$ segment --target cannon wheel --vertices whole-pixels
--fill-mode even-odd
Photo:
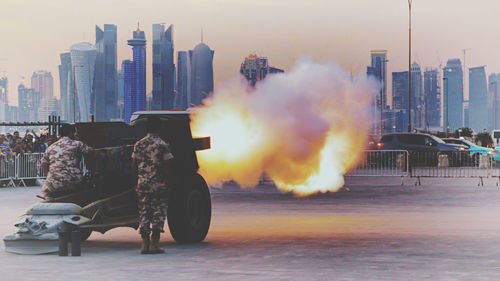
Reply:
[[[189,177],[182,186],[178,186],[170,197],[167,215],[169,228],[171,234],[178,243],[194,243],[203,241],[207,235],[211,219],[211,199],[208,187],[203,177],[198,174],[194,174]]]

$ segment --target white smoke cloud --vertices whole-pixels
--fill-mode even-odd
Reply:
[[[377,90],[376,85],[364,76],[353,77],[340,69],[337,65],[329,63],[319,64],[308,58],[300,58],[289,73],[269,75],[264,80],[257,83],[255,89],[251,89],[243,79],[234,80],[224,85],[196,111],[192,123],[193,133],[198,136],[212,136],[212,150],[199,152],[200,171],[210,184],[218,184],[228,180],[234,180],[243,186],[255,186],[263,172],[271,177],[282,190],[291,191],[301,194],[309,194],[318,192],[335,191],[343,185],[343,174],[355,165],[366,143],[367,134],[370,124],[373,96]]]

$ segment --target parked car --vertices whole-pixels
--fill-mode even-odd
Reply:
[[[443,154],[448,155],[449,165],[460,166],[470,162],[470,156],[468,148],[464,145],[452,144],[448,144],[439,138],[429,134],[419,133],[394,133],[384,135],[377,145],[379,150],[407,150],[410,155],[410,164],[415,165],[432,165],[434,166],[438,164],[439,155]]]
[[[491,160],[495,161],[500,162],[500,155],[498,152],[498,150],[490,148],[484,147],[479,146],[470,141],[467,140],[463,138],[445,138],[442,140],[449,144],[457,144],[466,146],[469,150],[474,164],[475,166],[479,165],[480,154],[481,155],[488,155]]]

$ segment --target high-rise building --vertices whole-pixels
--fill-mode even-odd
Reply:
[[[72,94],[70,98],[73,116],[72,115],[70,121],[83,122],[89,122],[92,109],[91,103],[92,99],[92,93],[94,78],[94,73],[96,53],[95,47],[89,43],[83,42],[75,44],[70,47],[72,69],[73,75],[75,79],[74,83],[75,83],[76,96],[73,96],[73,91],[70,91]]]
[[[463,76],[462,66],[460,59],[449,59],[443,70],[443,130],[446,131],[447,123],[447,119],[450,127],[450,133],[464,125],[463,109],[464,105]]]
[[[71,54],[69,52],[60,54],[61,65],[59,65],[60,95],[61,111],[62,115],[61,116],[62,120],[72,121],[72,117],[73,115],[72,110],[73,80],[73,75],[71,61]]]
[[[488,95],[485,69],[484,65],[479,67],[469,68],[469,123],[472,129],[476,132],[481,132],[488,127]]]
[[[8,78],[6,77],[1,77],[0,80],[0,92],[1,96],[0,107],[0,122],[7,122],[9,121],[8,112]]]
[[[182,109],[186,109],[190,107],[191,103],[191,92],[192,88],[191,83],[192,82],[191,75],[191,61],[190,57],[187,52],[183,51],[178,51],[177,68],[177,92],[175,96],[174,104],[175,108]]]
[[[420,66],[416,62],[411,65],[411,90],[412,102],[411,100],[412,112],[411,116],[412,118],[412,124],[413,128],[422,129],[425,127],[425,115],[424,100],[422,80],[422,74]]]
[[[392,109],[397,110],[405,109],[406,111],[408,108],[408,71],[401,72],[392,72]]]
[[[49,116],[60,116],[61,109],[60,102],[56,97],[52,97],[49,99],[44,101],[41,105],[38,112],[39,118],[44,121],[48,119]]]
[[[43,114],[46,112],[45,108],[47,108],[49,104],[54,97],[53,90],[53,78],[50,72],[41,70],[34,72],[31,78],[31,87],[35,90],[36,94],[40,97],[40,105],[37,119],[45,121],[47,119],[47,115]]]
[[[389,128],[391,131],[402,132],[407,130],[408,120],[408,71],[404,71],[402,72],[392,72],[392,109],[394,112],[394,116],[395,120],[393,122],[389,122],[389,124],[392,124],[393,128]],[[384,128],[388,129],[387,124]]]
[[[441,126],[441,91],[440,86],[439,73],[437,69],[429,69],[424,72],[424,91],[425,125],[426,129],[433,128],[433,129]]]
[[[213,69],[213,61],[214,51],[210,49],[207,45],[201,42],[192,50],[189,53],[191,59],[192,75],[191,74],[192,82],[192,86],[190,102],[190,106],[197,106],[202,104],[202,101],[212,93],[214,88]]]
[[[174,57],[173,30],[173,25],[171,25],[165,30],[165,24],[153,24],[153,65],[152,74],[153,78],[152,107],[155,110],[165,110],[174,108],[175,88],[175,78],[176,74],[175,70]]]
[[[471,128],[470,127],[469,120],[469,102],[468,100],[463,102],[463,108],[464,124],[463,127]]]
[[[123,113],[124,115],[124,76],[123,69],[120,69],[118,72],[118,113],[117,120],[124,120]]]
[[[18,107],[16,106],[8,106],[7,109],[7,114],[6,121],[9,122],[18,122],[19,120],[19,116],[25,114],[21,112],[20,112]]]
[[[499,94],[500,86],[500,74],[491,73],[489,77],[488,82],[489,87],[488,96],[488,100],[489,130],[496,129],[500,128],[500,92]]]
[[[42,101],[45,100],[52,98],[54,96],[53,89],[53,78],[50,72],[41,70],[39,71],[35,71],[32,76],[31,79],[31,87],[36,90],[35,91],[39,93]]]
[[[132,113],[137,111],[146,110],[146,41],[144,32],[138,27],[136,31],[133,32],[133,39],[128,40],[128,45],[132,46],[133,54],[133,61],[127,60],[122,62],[122,69],[124,73],[124,121],[129,124]]]
[[[116,25],[110,24],[104,24],[104,30],[97,26],[96,27],[96,42],[95,46],[96,50],[95,69],[93,91],[94,100],[92,102],[95,112],[94,111],[96,121],[108,121],[116,119],[118,113],[117,104],[118,96],[117,89],[118,85],[117,78],[117,29]]]
[[[385,109],[387,105],[387,50],[372,50],[370,54],[371,54],[371,65],[367,67],[367,76],[373,76],[376,80],[376,81],[380,83],[380,87],[382,91],[382,108]],[[378,96],[377,98],[377,105],[381,104]]]
[[[18,87],[18,108],[20,113],[16,121],[23,122],[33,122],[40,121],[38,118],[38,113],[40,105],[40,96],[38,92],[31,88],[26,88],[22,83]]]
[[[240,65],[240,74],[244,76],[249,82],[251,86],[255,86],[256,82],[262,80],[270,73],[283,73],[284,71],[278,68],[274,67],[270,67],[268,64],[268,59],[265,57],[259,57],[255,54],[251,54],[245,58],[244,62]]]

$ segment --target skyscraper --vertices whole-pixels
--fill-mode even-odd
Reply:
[[[36,71],[32,74],[31,81],[31,86],[36,92],[40,93],[41,101],[49,99],[54,96],[53,95],[53,78],[50,72],[41,70],[40,71]]]
[[[422,80],[422,74],[420,66],[416,63],[411,64],[411,73],[412,71],[411,80],[412,80],[411,85],[411,90],[412,102],[411,100],[412,112],[411,116],[412,118],[412,123],[414,128],[423,129],[425,125],[425,115],[424,100]]]
[[[450,133],[464,125],[463,111],[464,96],[463,91],[463,73],[460,59],[449,59],[443,70],[443,130],[446,131],[447,123],[447,118],[449,121]]]
[[[0,122],[7,122],[9,121],[8,114],[8,78],[6,77],[1,77],[0,80],[0,93],[1,97],[0,104]]]
[[[128,45],[132,46],[133,56],[133,61],[127,60],[122,62],[122,69],[124,73],[124,121],[129,124],[132,113],[137,111],[146,110],[146,41],[144,32],[138,27],[136,31],[133,32],[133,39],[128,40]]]
[[[500,74],[491,73],[488,80],[488,85],[489,90],[488,95],[488,100],[489,130],[496,129],[500,128],[500,95],[499,91],[500,87]]]
[[[284,71],[280,69],[273,67],[268,66],[268,59],[265,57],[259,57],[255,54],[251,54],[245,58],[244,62],[240,65],[240,74],[244,76],[249,82],[251,86],[255,86],[256,82],[264,79],[268,74],[273,73],[283,73]]]
[[[26,88],[22,83],[18,87],[18,108],[20,113],[18,117],[18,122],[34,122],[38,121],[38,113],[40,105],[40,97],[38,92],[31,88]]]
[[[192,88],[190,101],[191,105],[189,106],[197,106],[202,104],[203,99],[210,95],[213,91],[214,87],[213,72],[213,61],[214,51],[210,49],[207,45],[202,42],[196,46],[190,53],[191,60],[192,64]]]
[[[71,60],[71,54],[69,52],[60,54],[61,65],[59,65],[60,95],[61,108],[62,114],[61,116],[62,120],[72,121],[72,115],[73,117],[72,109],[73,111],[72,102],[73,84],[73,80]]]
[[[402,72],[392,72],[392,108],[395,110],[408,109],[408,74],[407,70]]]
[[[373,75],[377,82],[381,84],[380,86],[382,91],[382,108],[385,109],[387,105],[387,50],[371,50],[371,65],[367,67],[367,76]],[[377,100],[377,104],[380,108],[380,99],[378,96]]]
[[[187,52],[183,51],[178,51],[177,68],[177,92],[175,96],[174,104],[175,108],[182,109],[186,109],[190,107],[191,101],[191,62],[190,57]]]
[[[60,116],[61,112],[60,102],[56,97],[52,97],[49,99],[44,101],[41,105],[38,112],[39,118],[39,119],[43,120],[47,120],[49,116]]]
[[[117,78],[117,29],[116,25],[108,24],[104,24],[104,31],[98,26],[96,26],[96,49],[95,70],[93,90],[94,98],[92,102],[94,104],[95,112],[94,111],[96,121],[109,121],[117,118],[118,109],[117,108],[117,89],[118,85]]]
[[[393,128],[392,131],[402,132],[407,130],[408,118],[408,70],[403,72],[392,72],[392,110],[394,111],[394,115],[395,121],[391,123],[394,123],[395,128]]]
[[[40,105],[37,119],[45,121],[49,115],[44,114],[47,112],[49,104],[54,97],[53,90],[53,78],[50,72],[41,70],[34,72],[31,78],[31,87],[35,90],[36,94],[40,96]]]
[[[117,115],[118,120],[125,120],[123,119],[124,109],[124,74],[123,69],[120,69],[118,72],[118,117]]]
[[[173,25],[170,25],[165,32],[165,24],[153,24],[153,77],[152,108],[155,110],[165,110],[174,108],[175,88],[175,80],[176,72],[175,74],[174,55],[173,32]]]
[[[469,124],[475,132],[482,132],[483,129],[487,129],[488,125],[488,100],[486,79],[485,66],[481,66],[479,67],[469,68]]]
[[[439,80],[439,74],[437,69],[429,69],[424,72],[424,93],[425,123],[426,121],[425,128],[436,128],[440,126],[441,122],[441,92]]]
[[[71,106],[74,110],[74,116],[71,116],[71,121],[75,120],[77,122],[90,122],[92,93],[94,78],[94,72],[96,53],[95,47],[89,43],[84,42],[75,44],[70,47],[72,70],[75,81],[74,80],[75,85],[76,95],[72,94],[70,100]]]

